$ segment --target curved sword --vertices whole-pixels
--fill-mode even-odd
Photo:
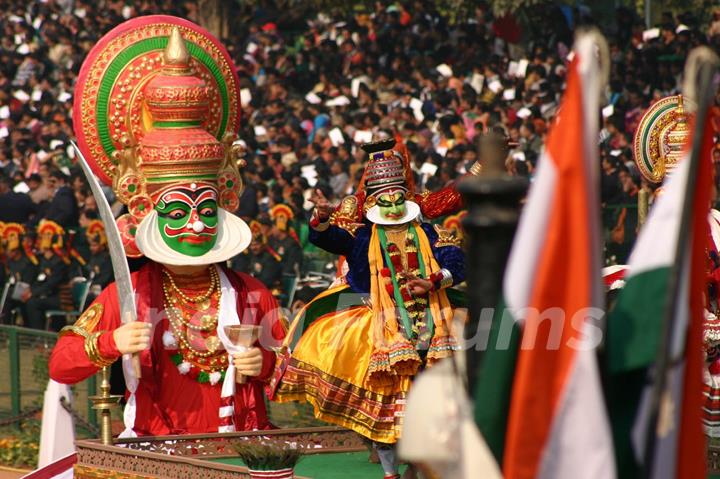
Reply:
[[[121,322],[125,323],[137,320],[137,314],[135,300],[135,294],[132,286],[130,272],[120,234],[113,213],[97,179],[75,142],[71,142],[97,204],[99,215],[105,226],[105,230],[119,302]],[[140,365],[138,357],[136,353],[132,357],[133,367],[136,377],[140,379]]]

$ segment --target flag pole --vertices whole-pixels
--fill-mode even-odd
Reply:
[[[671,294],[668,296],[657,355],[654,379],[650,402],[650,413],[646,433],[643,469],[643,477],[652,477],[655,458],[655,447],[657,440],[657,429],[662,397],[665,390],[668,371],[680,359],[672,357],[672,334],[676,321],[677,295]],[[711,88],[717,65],[702,49],[695,49],[697,65],[697,80],[693,86],[697,92],[696,101],[698,106],[689,161],[687,181],[688,185],[695,184],[699,165],[706,118],[709,106],[714,96],[714,89]],[[694,188],[686,187],[685,191],[684,206],[681,219],[679,235],[675,257],[687,260],[686,250],[690,232],[690,224],[692,217],[692,203]],[[668,291],[676,291],[680,286],[679,281],[682,268],[686,266],[683,260],[672,265],[672,273],[669,278]],[[685,74],[687,78],[692,69],[688,68]],[[692,52],[687,64],[692,65],[691,60],[693,56]]]

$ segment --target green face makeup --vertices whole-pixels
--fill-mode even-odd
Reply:
[[[158,225],[160,233],[165,243],[175,251],[193,257],[200,256],[208,252],[216,242],[218,221],[217,192],[211,187],[202,186],[198,188],[186,187],[180,187],[169,190],[162,195],[155,208],[158,213]]]
[[[376,203],[379,207],[380,215],[383,219],[390,220],[397,220],[403,217],[406,213],[405,196],[399,192],[398,193],[388,194],[383,194],[379,196]]]

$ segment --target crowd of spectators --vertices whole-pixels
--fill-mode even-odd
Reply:
[[[310,198],[316,188],[334,202],[355,191],[366,159],[358,144],[384,136],[396,136],[407,145],[419,190],[435,190],[462,176],[476,159],[479,135],[490,128],[501,127],[513,145],[506,162],[509,173],[531,178],[562,94],[574,28],[594,22],[593,11],[546,3],[526,8],[521,20],[510,14],[498,19],[482,4],[461,17],[437,10],[436,1],[419,1],[384,2],[342,13],[314,12],[298,21],[267,1],[264,6],[235,6],[225,43],[235,63],[241,80],[242,124],[239,136],[246,146],[245,189],[237,215],[263,224],[263,241],[287,243],[288,230],[307,251],[302,229],[312,206]],[[42,218],[52,219],[80,239],[87,222],[97,217],[97,206],[72,158],[69,142],[73,137],[71,113],[74,83],[85,55],[105,32],[133,16],[163,13],[199,20],[196,2],[59,0],[0,2],[0,221],[27,224],[28,237]],[[720,12],[709,23],[692,14],[663,13],[657,29],[648,29],[634,11],[619,7],[615,21],[598,25],[608,38],[612,71],[603,104],[603,126],[600,137],[602,195],[608,261],[624,262],[635,235],[637,194],[644,185],[631,157],[632,135],[644,110],[656,99],[679,92],[683,64],[689,50],[699,44],[720,45]],[[272,206],[285,203],[294,211],[293,228],[277,228],[269,216]],[[299,263],[293,273],[303,273]]]

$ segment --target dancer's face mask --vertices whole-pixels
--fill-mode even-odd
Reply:
[[[392,220],[396,220],[401,218],[406,214],[405,195],[401,192],[395,192],[397,193],[385,194],[380,195],[377,201],[377,205],[379,206],[380,214],[383,219]]]
[[[169,247],[178,252],[190,256],[200,256],[208,252],[215,244],[217,237],[218,218],[217,191],[211,187],[201,187],[195,190],[187,187],[178,187],[167,191],[161,195],[155,207],[158,214],[158,226],[163,240]]]

